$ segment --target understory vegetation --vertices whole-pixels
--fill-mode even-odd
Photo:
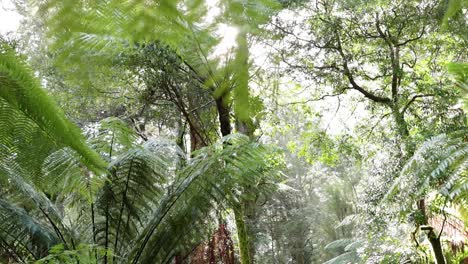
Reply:
[[[468,263],[468,132],[466,114],[468,107],[467,0],[142,0],[7,0],[21,19],[18,29],[0,35],[0,263],[188,263],[192,264],[423,263]]]

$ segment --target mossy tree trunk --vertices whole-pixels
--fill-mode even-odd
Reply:
[[[244,217],[244,211],[242,207],[236,207],[238,208],[234,208],[234,213],[237,231],[238,239],[239,246],[240,260],[242,264],[249,264],[254,263],[251,261],[250,250],[250,241]]]

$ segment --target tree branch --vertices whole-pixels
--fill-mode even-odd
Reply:
[[[347,59],[345,54],[344,54],[340,38],[337,31],[335,33],[337,36],[337,43],[338,45],[337,49],[339,53],[343,60],[344,75],[346,76],[351,84],[353,89],[358,91],[362,94],[367,98],[375,102],[381,103],[387,105],[391,105],[392,102],[390,98],[386,97],[383,97],[375,95],[369,92],[356,83],[352,74],[350,70],[349,69]]]
[[[404,107],[401,112],[401,114],[404,114],[412,103],[416,101],[417,98],[419,98],[435,96],[434,94],[419,94],[421,95],[416,95],[412,97]]]
[[[329,94],[327,94],[322,96],[318,98],[306,99],[308,100],[302,101],[296,101],[283,104],[277,104],[280,106],[285,106],[299,104],[306,104],[304,103],[319,101],[324,99],[327,97],[332,97],[339,96],[343,94],[343,92],[339,92],[341,93]],[[353,89],[351,88],[346,88],[342,91],[349,89]]]
[[[447,204],[447,200],[446,200],[442,209],[442,213],[444,216],[444,220],[441,227],[440,231],[438,235],[438,239],[440,239],[441,236],[445,226],[445,224],[447,220],[447,216],[445,212],[445,208]]]
[[[421,39],[425,32],[425,25],[419,35],[414,38],[409,39],[401,43],[398,43],[394,46],[400,47],[398,46],[403,46],[409,43],[410,42],[415,41]]]

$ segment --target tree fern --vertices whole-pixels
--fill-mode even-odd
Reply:
[[[396,196],[400,199],[408,202],[413,201],[422,197],[430,190],[437,190],[439,193],[453,201],[466,202],[467,178],[467,163],[468,146],[466,139],[466,134],[467,130],[465,129],[448,134],[444,134],[436,136],[427,141],[417,150],[412,158],[407,163],[404,167],[399,178],[395,182],[388,194],[386,198],[392,198]]]
[[[268,171],[268,157],[269,151],[257,143],[250,143],[248,137],[237,135],[227,138],[229,144],[219,143],[211,147],[203,149],[195,159],[179,173],[177,179],[172,186],[171,191],[164,196],[159,204],[142,236],[138,238],[137,246],[132,250],[132,263],[150,263],[155,260],[162,263],[167,263],[178,250],[182,252],[186,251],[209,234],[206,229],[197,227],[206,225],[214,220],[215,215],[209,214],[215,205],[235,205],[238,201],[234,198],[236,189],[248,182],[254,182],[274,171]]]
[[[114,257],[107,253],[100,257],[102,261],[123,263],[127,262],[138,263],[169,263],[175,254],[188,252],[210,234],[209,224],[216,222],[216,217],[213,213],[213,208],[223,208],[237,204],[236,190],[247,183],[252,184],[262,178],[267,182],[274,174],[274,166],[269,165],[272,152],[257,143],[251,143],[247,137],[234,135],[213,146],[203,149],[181,169],[177,163],[184,160],[183,152],[174,144],[163,141],[150,141],[121,155],[111,163],[109,178],[99,192],[95,203],[96,227],[96,243],[114,253]]]
[[[209,224],[216,222],[217,217],[213,212],[213,208],[224,208],[236,206],[242,186],[263,182],[274,181],[275,167],[271,162],[275,154],[260,144],[251,142],[246,136],[234,135],[214,145],[200,150],[191,160],[185,160],[185,155],[175,144],[162,140],[151,140],[139,147],[135,147],[115,158],[109,166],[109,172],[104,184],[95,184],[96,191],[92,191],[89,182],[85,181],[87,171],[81,168],[78,155],[69,149],[63,149],[51,154],[44,162],[42,179],[52,182],[48,195],[53,197],[53,202],[32,184],[27,182],[20,167],[15,165],[8,175],[9,180],[22,187],[8,196],[15,201],[29,201],[29,218],[44,229],[50,231],[54,240],[43,248],[43,255],[51,246],[61,243],[64,247],[42,261],[74,261],[92,258],[99,262],[116,263],[169,263],[175,255],[188,252],[210,234]],[[28,235],[17,236],[18,242],[26,245],[30,243]],[[14,253],[23,258],[34,259],[38,256],[30,256],[22,250]],[[98,247],[89,251],[83,249],[83,244],[96,244]],[[14,235],[11,230],[5,228],[2,238]],[[8,219],[12,219],[11,210],[5,214],[5,223],[10,224]],[[3,165],[4,170],[8,167]]]
[[[0,156],[0,178],[5,184],[0,191],[5,196],[1,203],[1,219],[0,245],[21,262],[42,258],[55,244],[62,244],[63,254],[72,255],[73,262],[82,255],[73,253],[79,251],[82,244],[94,244],[104,249],[103,254],[98,254],[98,248],[93,249],[91,255],[99,261],[118,263],[169,263],[175,255],[187,252],[209,235],[208,223],[215,223],[216,217],[212,209],[237,207],[240,195],[247,185],[251,191],[258,191],[254,186],[276,181],[275,154],[266,147],[240,135],[233,135],[212,146],[199,150],[192,159],[186,160],[185,154],[172,142],[151,140],[141,146],[136,146],[134,138],[117,122],[103,123],[92,145],[112,163],[103,171],[104,160],[86,145],[80,131],[68,121],[60,110],[39,86],[29,70],[9,49],[1,53],[0,70],[0,105],[5,111],[0,112],[0,147],[3,151]],[[37,150],[31,149],[21,140],[27,138],[26,143],[39,144]],[[92,172],[108,171],[107,175]],[[21,133],[13,133],[15,128]],[[90,257],[86,252],[83,257]],[[15,225],[14,229],[6,228]],[[113,149],[115,156],[111,158]]]
[[[177,159],[165,159],[171,156],[170,152],[163,148],[155,148],[154,142],[148,142],[141,148],[132,149],[110,164],[110,175],[109,180],[102,189],[96,202],[97,212],[101,216],[97,223],[98,227],[97,232],[97,244],[110,248],[115,252],[126,252],[132,244],[132,239],[138,235],[148,222],[147,217],[157,205],[158,202],[165,192],[165,187],[174,177]]]
[[[102,172],[105,164],[100,157],[85,144],[83,136],[77,127],[67,120],[62,112],[40,86],[31,71],[13,51],[10,47],[2,43],[0,49],[0,150],[0,178],[3,183],[0,190],[2,194],[2,230],[0,234],[0,244],[12,256],[19,261],[23,261],[37,259],[43,256],[53,244],[62,243],[67,246],[73,247],[73,237],[68,226],[64,223],[63,213],[50,198],[52,193],[46,183],[42,181],[42,165],[47,156],[62,147],[69,147],[75,151],[80,163],[97,172]]]
[[[93,75],[92,67],[99,64],[99,72],[106,66],[115,65],[115,59],[120,54],[131,54],[142,45],[161,42],[170,47],[190,68],[190,73],[196,75],[205,87],[215,90],[215,96],[231,93],[228,87],[233,87],[234,93],[235,110],[238,116],[245,118],[250,109],[248,95],[249,64],[247,34],[259,34],[260,25],[264,24],[282,7],[277,0],[238,1],[223,0],[216,4],[221,12],[217,14],[208,13],[210,5],[207,1],[182,1],[178,0],[149,2],[145,1],[109,1],[105,2],[93,1],[66,1],[48,0],[39,3],[41,18],[45,20],[49,33],[53,34],[55,50],[59,52],[60,62],[65,62],[67,68],[77,69],[84,73],[80,81]],[[241,37],[237,41],[237,46],[227,53],[235,52],[237,59],[231,60],[229,55],[224,58],[210,56],[222,38],[215,33],[220,24],[230,25],[239,29]],[[234,74],[237,78],[225,78]]]

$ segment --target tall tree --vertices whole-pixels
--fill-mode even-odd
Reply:
[[[359,2],[324,0],[306,4],[306,9],[295,10],[303,19],[299,21],[295,19],[291,21],[278,19],[273,25],[273,29],[281,38],[278,55],[289,71],[313,80],[320,88],[317,98],[340,96],[353,90],[372,109],[384,109],[383,118],[391,115],[393,125],[392,134],[401,143],[401,153],[395,158],[398,168],[415,152],[415,146],[420,139],[441,131],[452,130],[465,125],[465,117],[463,111],[453,108],[461,91],[452,88],[450,79],[447,74],[446,64],[452,60],[462,61],[466,58],[462,48],[466,45],[466,38],[462,36],[453,38],[441,29],[439,19],[445,10],[445,6],[436,1],[427,1]],[[429,237],[439,262],[441,258],[440,241]],[[464,19],[459,17],[457,21],[463,24]],[[427,118],[433,121],[428,123],[423,121]]]
[[[444,64],[452,60],[463,60],[464,55],[462,51],[466,39],[453,40],[443,33],[439,33],[439,22],[436,18],[441,11],[441,5],[435,1],[395,1],[386,3],[374,2],[324,1],[315,2],[307,5],[307,11],[303,10],[304,19],[300,21],[295,20],[283,25],[274,24],[278,34],[285,37],[285,47],[279,54],[290,70],[304,73],[325,89],[322,95],[338,96],[353,90],[367,101],[372,108],[379,107],[386,109],[386,116],[392,116],[396,135],[402,140],[404,156],[411,156],[414,150],[414,143],[411,139],[411,131],[415,129],[431,130],[442,125],[435,120],[429,127],[417,122],[424,119],[426,113],[434,114],[440,117],[448,115],[447,108],[453,103],[459,92],[451,88]],[[455,114],[461,115],[455,110],[450,110]],[[298,34],[298,28],[304,32]]]

